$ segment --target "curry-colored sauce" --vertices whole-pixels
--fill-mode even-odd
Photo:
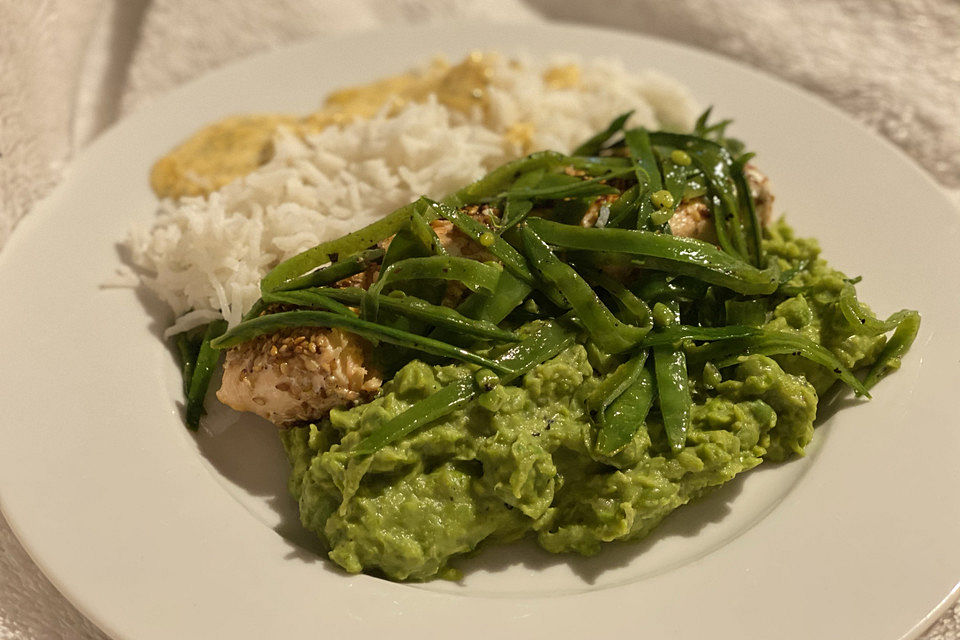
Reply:
[[[357,118],[371,118],[389,103],[391,112],[398,111],[410,103],[424,102],[433,94],[443,106],[467,113],[479,108],[482,115],[487,109],[487,92],[498,58],[497,54],[474,52],[455,66],[438,57],[427,68],[336,91],[328,96],[319,110],[303,117],[281,114],[257,114],[232,116],[200,130],[155,163],[150,174],[151,186],[157,196],[175,198],[208,194],[237,178],[246,175],[271,159],[273,151],[272,140],[278,126],[286,126],[302,136],[331,126],[343,124]],[[580,82],[580,69],[574,64],[547,69],[543,80],[552,89],[574,89]],[[516,122],[503,133],[505,141],[527,151],[530,147],[534,130],[532,123]]]
[[[206,195],[240,176],[246,175],[270,159],[272,137],[278,126],[296,124],[298,119],[293,116],[271,114],[235,115],[203,128],[154,164],[150,177],[151,187],[158,197],[180,198],[186,196]]]
[[[550,68],[544,74],[544,82],[550,88],[555,90],[576,88],[580,85],[581,77],[581,71],[579,66],[575,64],[568,64]]]

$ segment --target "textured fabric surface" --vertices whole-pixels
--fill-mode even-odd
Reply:
[[[904,149],[960,200],[960,2],[953,0],[816,0],[800,3],[789,0],[740,0],[733,2],[698,0],[605,0],[604,5],[567,0],[479,0],[276,0],[266,3],[255,0],[0,0],[0,248],[18,219],[56,183],[59,170],[76,149],[133,108],[202,73],[248,54],[311,36],[425,21],[468,17],[505,20],[536,20],[535,11],[552,18],[637,30],[720,52],[806,87],[833,102]],[[106,637],[69,604],[31,562],[0,515],[0,640],[99,639]],[[958,605],[923,635],[923,640],[960,640],[960,609]]]
[[[0,248],[4,244],[14,225],[28,210],[31,205],[54,185],[63,163],[71,153],[71,132],[80,56],[86,45],[100,0],[63,1],[56,8],[45,2],[6,0],[0,3]]]

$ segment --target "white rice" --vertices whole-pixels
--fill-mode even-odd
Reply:
[[[303,140],[283,129],[276,133],[274,159],[250,174],[207,196],[162,201],[153,225],[133,231],[127,241],[135,264],[143,270],[142,282],[170,306],[177,319],[167,336],[222,317],[233,326],[259,297],[259,280],[275,264],[321,242],[363,226],[424,194],[437,198],[481,177],[490,169],[519,155],[521,150],[502,136],[510,126],[520,122],[533,124],[532,150],[551,149],[566,153],[628,109],[636,110],[630,123],[653,128],[690,129],[696,114],[695,104],[679,83],[656,73],[630,74],[617,61],[552,58],[548,61],[524,59],[518,67],[503,61],[496,63],[488,92],[489,110],[466,115],[435,102],[412,104],[394,116],[381,115],[326,129]],[[542,80],[543,71],[553,66],[573,62],[582,64],[581,82],[576,89],[549,89]]]

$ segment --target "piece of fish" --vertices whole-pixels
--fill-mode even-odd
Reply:
[[[669,222],[671,233],[676,236],[696,238],[714,244],[718,242],[710,208],[703,196],[682,200]],[[766,226],[771,218],[774,198],[768,177],[751,164],[746,164],[744,173],[761,225]],[[602,196],[594,202],[581,219],[581,226],[591,227],[596,224],[600,216],[602,206],[611,204],[617,196]]]
[[[370,363],[371,344],[360,336],[335,328],[294,328],[259,337],[232,348],[226,354],[222,384],[217,393],[218,400],[236,410],[252,412],[281,427],[320,419],[334,407],[347,406],[370,399],[383,383],[380,374]],[[493,257],[447,220],[436,220],[430,223],[441,244],[450,255],[489,261]],[[375,281],[379,271],[379,265],[371,265],[369,269],[336,283],[341,287],[351,286],[367,288]],[[464,207],[463,211],[481,222],[489,223],[490,213],[477,207]],[[448,291],[447,298],[454,298],[464,291]],[[388,248],[389,239],[381,243],[382,248]]]
[[[669,222],[673,235],[696,238],[714,244],[718,241],[710,210],[703,196],[682,201]],[[767,226],[771,217],[774,197],[771,190],[768,177],[751,164],[746,164],[744,173],[757,214],[762,226]]]
[[[335,328],[300,328],[284,330],[274,334],[262,336],[227,351],[222,384],[216,395],[220,401],[239,411],[250,411],[280,426],[287,426],[321,417],[334,407],[347,405],[367,399],[377,392],[382,382],[377,371],[369,366],[370,343],[358,336]]]

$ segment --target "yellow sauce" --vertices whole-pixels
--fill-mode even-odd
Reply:
[[[544,74],[544,82],[550,88],[555,90],[572,89],[580,86],[580,66],[573,64],[569,64],[550,68]]]
[[[155,163],[150,176],[151,186],[158,197],[176,198],[208,194],[235,179],[252,172],[272,157],[272,138],[278,126],[285,126],[303,135],[359,118],[371,118],[387,104],[392,114],[410,103],[425,102],[431,94],[449,108],[469,114],[478,108],[483,116],[487,106],[487,92],[494,70],[497,54],[474,52],[456,66],[438,58],[427,68],[340,90],[329,95],[320,110],[303,117],[280,114],[260,114],[232,116],[202,129]],[[575,64],[549,68],[544,74],[544,82],[552,89],[573,89],[580,83],[580,69]],[[504,141],[526,152],[531,148],[534,127],[531,122],[516,122],[504,131]]]

